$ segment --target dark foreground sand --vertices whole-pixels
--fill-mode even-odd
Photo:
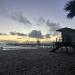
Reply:
[[[50,49],[39,49],[37,50],[17,50],[1,51],[0,54],[0,75],[2,74],[3,75],[75,75],[75,52],[72,51],[68,56],[65,51],[66,50],[59,50],[56,52],[54,53],[50,52],[49,53]]]

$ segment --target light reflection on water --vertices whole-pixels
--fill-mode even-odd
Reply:
[[[7,45],[4,43],[2,44],[0,44],[0,47],[3,47],[3,50],[17,50],[28,49],[32,49],[45,48],[52,48],[52,45],[48,46],[28,46],[30,45],[22,46],[17,46]]]
[[[51,48],[51,46],[33,46],[35,47],[27,46],[29,47],[25,46],[27,47],[17,46],[7,46],[2,48],[4,49],[2,50],[16,50],[29,49],[33,49],[46,48]]]
[[[37,47],[27,47],[15,46],[6,46],[8,47],[3,47],[3,50],[14,50],[25,49],[37,49]]]

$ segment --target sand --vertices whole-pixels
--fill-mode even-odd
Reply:
[[[51,49],[41,49],[33,50],[27,49],[29,50],[24,49],[22,50],[11,50],[1,51],[0,54],[0,75],[75,75],[75,52],[70,49],[69,48],[70,52],[69,50],[69,54],[70,55],[66,54],[65,49],[62,50],[62,49],[57,50],[55,53],[50,52]]]

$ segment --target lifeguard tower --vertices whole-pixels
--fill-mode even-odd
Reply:
[[[73,48],[74,50],[75,48],[75,29],[73,29],[65,27],[66,28],[62,28],[55,31],[61,32],[62,42],[56,42],[55,45],[56,47],[51,51],[54,52],[58,49],[64,46],[66,49],[67,54],[68,52],[68,46]]]

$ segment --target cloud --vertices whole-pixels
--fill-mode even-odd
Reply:
[[[29,37],[38,38],[43,38],[43,36],[41,32],[42,31],[32,30],[33,31],[29,33]]]
[[[33,23],[29,22],[31,21],[27,19],[29,18],[25,17],[22,13],[13,13],[10,15],[11,19],[14,19],[12,20],[16,21],[25,25],[31,25]]]
[[[8,8],[3,8],[1,12],[0,10],[0,13],[4,16],[17,22],[21,23],[25,25],[32,25],[31,21],[20,12],[15,11],[17,12],[12,12],[7,9]]]
[[[26,36],[28,35],[23,33],[17,32],[17,35],[20,36]]]
[[[10,32],[11,35],[15,35],[22,36],[28,36],[26,34],[19,32]]]
[[[41,16],[41,17],[38,18],[39,19],[33,20],[35,24],[33,24],[31,20],[28,19],[28,17],[26,17],[23,15],[23,13],[16,11],[14,13],[11,11],[8,10],[7,8],[4,8],[3,12],[2,13],[5,16],[6,15],[8,18],[10,18],[15,21],[14,21],[22,24],[26,26],[32,26],[33,27],[33,25],[35,25],[36,28],[39,28],[40,30],[44,30],[42,28],[45,28],[45,31],[47,31],[48,33],[53,32],[54,33],[57,29],[61,28],[61,26],[58,24],[53,22],[50,22],[49,18],[47,21],[44,17]],[[3,0],[4,1],[4,0]],[[0,2],[1,2],[1,1]],[[1,3],[0,3],[1,4]],[[40,27],[40,28],[39,27]]]
[[[11,35],[16,35],[16,33],[14,32],[10,32]]]
[[[47,20],[43,17],[42,16],[35,20],[35,23],[36,21],[35,25],[47,26],[48,27],[50,31],[55,31],[60,28],[62,27],[58,24],[53,22],[51,22],[48,18]]]
[[[47,31],[48,33],[53,32],[54,33],[58,29],[62,27],[60,25],[49,20],[50,19],[46,20],[47,19],[41,16],[32,23],[31,20],[28,19],[28,17],[26,17],[23,15],[23,13],[17,11],[17,8],[16,11],[14,11],[12,12],[11,10],[10,10],[6,6],[8,4],[8,1],[10,1],[11,2],[11,0],[0,0],[0,12],[6,17],[5,15],[7,15],[8,18],[10,18],[16,22],[17,22],[25,25],[25,26],[28,26],[31,25],[33,27],[34,24],[35,24],[35,27],[41,30],[44,30]],[[13,12],[15,12],[13,13]],[[33,23],[35,23],[33,24]],[[15,0],[14,0],[15,1]],[[17,0],[18,1],[18,0]],[[10,8],[10,7],[9,7]]]
[[[45,18],[41,17],[39,17],[36,21],[36,25],[35,23],[36,26],[45,27],[45,29],[46,29],[48,33],[56,35],[54,34],[58,34],[56,31],[56,30],[61,28],[61,26],[57,23],[55,23],[51,21],[48,19],[46,20]]]
[[[42,16],[37,19],[36,20],[36,25],[41,25],[45,24],[45,20]]]
[[[61,28],[61,26],[60,25],[56,23],[50,22],[50,20],[47,20],[46,24],[48,27],[48,31],[55,32],[56,30]]]

